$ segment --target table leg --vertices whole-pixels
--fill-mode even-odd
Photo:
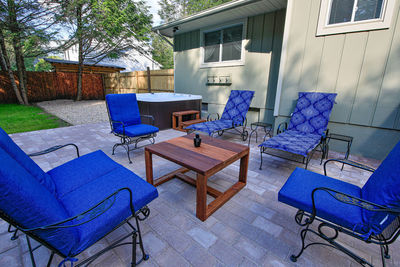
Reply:
[[[196,215],[201,221],[205,221],[207,218],[207,177],[203,175],[199,174],[197,174],[196,185],[196,191],[197,195],[196,204]]]
[[[176,116],[172,115],[172,127],[173,129],[177,129],[176,126]]]
[[[181,130],[182,130],[182,115],[179,115],[178,118],[178,129]]]
[[[249,154],[246,155],[240,159],[240,166],[239,177],[239,181],[245,183],[246,185],[247,179],[247,174],[249,158]]]
[[[145,158],[146,176],[146,181],[151,184],[153,185],[153,172],[152,159],[152,155],[149,151],[145,149]]]

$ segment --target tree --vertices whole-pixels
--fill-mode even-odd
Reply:
[[[161,7],[158,13],[165,24],[166,23],[190,15],[203,10],[209,8],[231,1],[229,0],[160,0],[159,3],[160,7]]]
[[[44,0],[43,1],[21,0],[17,1],[11,0],[0,0],[0,30],[1,34],[0,39],[2,68],[9,73],[9,77],[18,100],[20,104],[28,104],[27,91],[27,80],[25,62],[25,58],[34,57],[43,53],[42,45],[47,42],[58,32],[54,26],[56,22],[53,15],[56,10]],[[11,58],[15,61],[19,83],[19,87],[14,86],[15,82],[14,75],[12,75],[12,69]],[[7,48],[7,44],[11,44],[12,51]],[[13,53],[13,57],[9,56]]]
[[[71,33],[70,39],[78,46],[78,70],[77,95],[76,100],[81,100],[82,90],[82,80],[83,64],[85,60],[89,60],[97,62],[108,56],[117,54],[124,50],[141,46],[141,42],[147,41],[150,33],[152,18],[147,7],[143,1],[125,0],[116,1],[114,0],[68,0],[69,1],[54,0],[61,8],[61,15],[59,18],[70,29]]]
[[[161,8],[158,12],[163,22],[166,23],[173,21],[192,14],[224,3],[230,1],[230,0],[166,0],[161,0],[158,2]],[[164,40],[157,36],[153,40],[152,44],[154,49],[152,50],[153,58],[163,65],[163,68],[173,68],[173,50],[171,46]]]
[[[34,71],[43,72],[48,72],[52,70],[53,70],[53,68],[51,64],[47,62],[42,58],[34,65]],[[50,56],[47,58],[58,59],[63,59],[57,56]]]
[[[173,51],[171,47],[168,43],[159,36],[155,34],[153,34],[152,43],[153,50],[152,51],[152,55],[154,60],[155,60],[162,65],[162,69],[170,69],[174,68],[173,55]]]

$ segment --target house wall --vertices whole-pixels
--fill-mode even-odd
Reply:
[[[224,67],[200,68],[200,29],[195,31],[175,35],[174,41],[175,71],[175,91],[179,93],[197,94],[203,96],[203,103],[208,103],[208,113],[216,112],[221,114],[225,106],[231,90],[254,90],[255,94],[247,117],[249,122],[261,120],[273,123],[274,120],[273,113],[282,42],[285,17],[285,10],[278,11],[247,18],[247,34],[245,42],[245,64],[240,66]],[[233,83],[229,86],[210,86],[206,85],[208,76],[224,76],[230,75]]]
[[[352,153],[380,159],[384,158],[400,139],[400,36],[399,1],[396,1],[390,29],[323,36],[316,37],[316,32],[320,6],[320,0],[292,0],[291,19],[287,43],[286,58],[284,66],[281,96],[279,106],[279,115],[274,123],[277,124],[288,119],[296,103],[298,92],[303,91],[335,92],[338,94],[328,128],[333,132],[354,136]],[[345,144],[332,143],[332,149],[344,152]]]

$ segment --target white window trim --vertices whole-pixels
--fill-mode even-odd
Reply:
[[[320,10],[316,36],[329,35],[334,34],[354,32],[383,29],[386,29],[390,27],[394,9],[396,0],[385,0],[383,5],[382,12],[382,17],[379,19],[374,19],[362,21],[340,23],[328,25],[332,0],[321,0]]]
[[[224,67],[235,66],[240,66],[245,64],[245,49],[247,30],[247,18],[237,21],[224,23],[224,24],[212,27],[204,28],[200,30],[200,68]],[[212,62],[204,63],[204,33],[216,31],[235,26],[240,25],[243,25],[242,35],[241,60],[232,60],[226,61]],[[220,51],[220,61],[222,56],[222,48]]]

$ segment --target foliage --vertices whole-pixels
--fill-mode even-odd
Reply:
[[[77,100],[81,100],[82,76],[83,60],[90,60],[96,62],[100,61],[106,57],[114,57],[124,50],[131,48],[140,48],[143,42],[148,41],[151,28],[152,17],[149,13],[148,8],[143,1],[125,0],[116,1],[114,0],[70,0],[66,1],[62,0],[52,0],[60,7],[61,13],[58,19],[64,23],[69,29],[71,33],[70,39],[73,43],[78,45],[78,58],[79,62],[78,73],[78,85]]]
[[[160,0],[159,3],[160,7],[161,7],[158,13],[165,24],[166,23],[190,15],[203,10],[209,8],[231,1],[229,0]]]
[[[172,69],[174,68],[173,55],[173,50],[171,46],[159,36],[155,34],[153,35],[152,44],[153,49],[152,51],[153,59],[155,60],[162,65],[162,69]]]
[[[15,104],[0,104],[0,127],[4,129],[8,134],[20,132],[24,132],[45,129],[57,128],[60,127],[67,126],[69,124],[52,115],[44,112],[43,110],[38,107],[32,106],[27,106]]]
[[[51,64],[47,62],[42,58],[34,65],[34,71],[43,72],[48,72],[53,70],[53,68]],[[58,59],[63,59],[57,56],[50,56],[47,58]]]

